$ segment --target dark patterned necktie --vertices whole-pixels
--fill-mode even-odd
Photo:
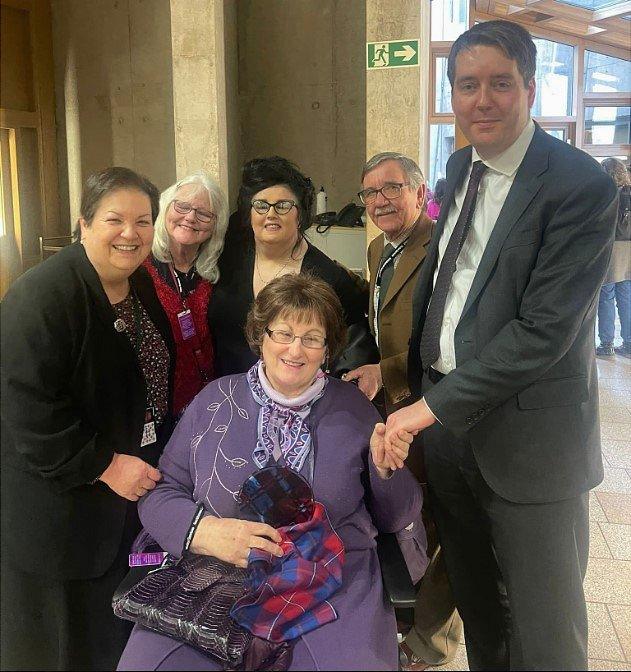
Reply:
[[[385,245],[380,261],[380,270],[381,268],[379,291],[379,312],[385,298],[388,288],[393,276],[394,270],[394,259],[387,261],[394,250],[394,246],[389,243]],[[384,262],[386,262],[383,267]]]
[[[420,343],[420,355],[423,368],[427,369],[440,358],[440,336],[446,300],[456,266],[457,259],[469,231],[475,208],[479,184],[487,167],[480,161],[476,161],[473,165],[465,197],[460,214],[451,235],[441,262],[436,281],[425,320]]]

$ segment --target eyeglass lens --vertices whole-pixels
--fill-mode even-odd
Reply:
[[[202,222],[209,223],[216,220],[216,214],[202,209],[192,207],[190,203],[178,200],[174,200],[173,203],[175,210],[180,214],[187,214],[193,210],[197,219]]]
[[[264,200],[257,199],[252,202],[252,206],[258,214],[265,214],[269,211],[270,207],[273,207],[276,213],[280,215],[287,214],[295,204],[292,200],[282,200],[275,203],[270,203]]]
[[[389,184],[379,189],[368,189],[361,192],[359,194],[361,201],[365,204],[370,204],[376,200],[379,193],[381,193],[386,199],[393,199],[399,197],[401,193],[403,185],[395,184]]]

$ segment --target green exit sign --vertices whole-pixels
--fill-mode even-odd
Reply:
[[[398,67],[409,67],[418,66],[419,62],[419,39],[408,39],[406,40],[384,42],[371,42],[367,43],[367,69],[374,69]]]

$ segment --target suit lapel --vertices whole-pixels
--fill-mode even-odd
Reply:
[[[412,232],[397,264],[386,295],[382,300],[382,309],[393,300],[412,274],[414,273],[427,254],[426,245],[429,241],[431,236],[431,223],[425,215],[422,215],[421,220],[415,226],[415,230]]]
[[[449,173],[447,177],[447,186],[443,205],[427,251],[426,257],[418,279],[414,294],[413,309],[413,325],[418,325],[424,305],[427,305],[427,301],[432,290],[432,280],[437,261],[439,242],[450,210],[455,203],[455,194],[467,171],[471,160],[471,147],[470,145],[452,156],[450,160]]]
[[[548,169],[548,150],[544,131],[537,128],[534,138],[518,170],[484,251],[462,312],[463,317],[474,302],[489,278],[498,256],[506,238],[517,221],[529,205],[544,183],[541,175]]]

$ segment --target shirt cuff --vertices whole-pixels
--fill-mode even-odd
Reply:
[[[443,425],[442,421],[440,420],[432,410],[426,400],[424,396],[423,398],[422,398],[426,405],[430,413],[439,424]]]

